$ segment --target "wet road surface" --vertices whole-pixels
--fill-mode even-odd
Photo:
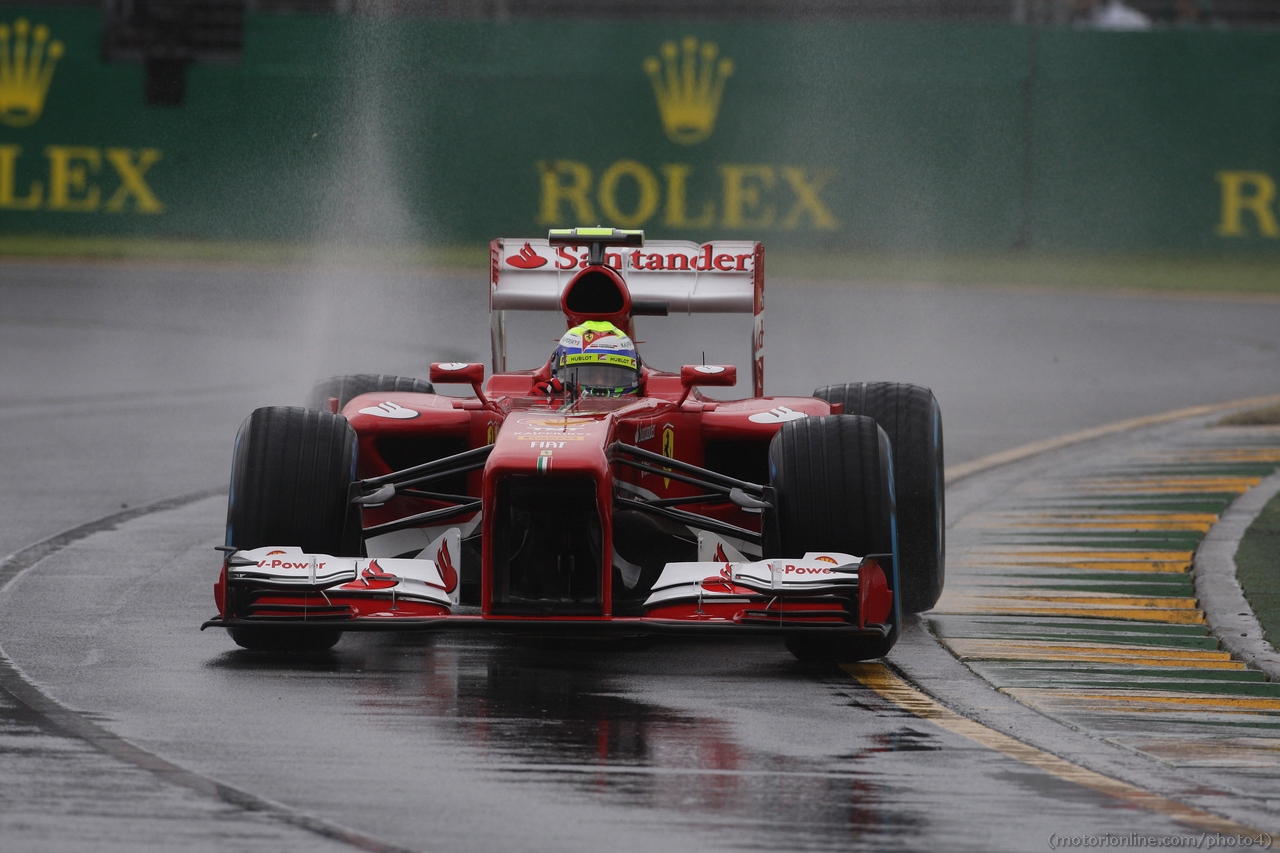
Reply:
[[[333,655],[306,662],[250,656],[219,634],[196,634],[191,627],[207,615],[212,554],[207,528],[218,521],[223,505],[216,497],[173,512],[153,515],[72,545],[17,582],[1,606],[0,643],[28,674],[74,708],[92,709],[114,732],[181,765],[398,844],[421,849],[508,850],[590,850],[621,836],[629,850],[931,848],[1012,849],[1070,825],[1169,833],[1177,825],[1035,771],[904,713],[834,670],[804,671],[777,643],[721,644],[667,642],[643,648],[546,645],[524,647],[502,639],[348,636]],[[48,609],[56,607],[63,630],[48,638]]]
[[[199,773],[398,844],[421,849],[520,850],[743,848],[825,849],[1038,849],[1051,832],[1184,832],[1186,827],[1044,774],[909,715],[837,671],[805,671],[778,646],[663,643],[640,648],[520,647],[506,640],[347,637],[332,657],[306,662],[257,659],[194,627],[211,613],[223,508],[216,496],[93,535],[51,556],[7,588],[0,602],[0,645],[40,686],[124,737]],[[113,511],[225,483],[234,429],[254,405],[297,401],[313,379],[331,372],[422,372],[432,359],[488,359],[483,274],[424,276],[353,271],[7,265],[0,268],[0,450],[4,457],[0,554]],[[1274,392],[1280,304],[922,287],[877,288],[782,282],[768,290],[766,388],[800,394],[833,380],[896,379],[932,385],[943,403],[951,463],[1079,427],[1210,401]],[[0,834],[7,850],[131,848],[172,846],[177,822],[187,849],[282,849],[319,842],[308,832],[188,795],[13,710],[1,709]],[[653,320],[638,335],[658,366],[746,357],[748,323],[743,317]],[[532,318],[513,353],[515,364],[545,357],[559,329],[549,315]]]

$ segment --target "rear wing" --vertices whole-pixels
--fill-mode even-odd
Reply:
[[[753,315],[752,344],[753,396],[763,396],[763,309],[764,251],[762,243],[750,241],[716,241],[704,244],[682,241],[652,240],[640,248],[618,247],[606,249],[604,262],[620,272],[634,301],[666,303],[669,312],[698,313],[749,313]],[[559,311],[562,291],[576,273],[587,265],[587,246],[551,246],[546,238],[498,238],[491,242],[491,277],[490,306],[494,372],[506,371],[505,316],[507,310]]]

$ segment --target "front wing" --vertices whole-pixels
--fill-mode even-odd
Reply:
[[[301,628],[326,627],[357,631],[481,631],[567,635],[701,634],[713,636],[820,632],[845,636],[887,636],[892,629],[893,595],[878,556],[859,558],[843,554],[807,554],[801,559],[668,563],[645,601],[642,616],[496,616],[457,604],[456,578],[447,549],[440,549],[436,559],[346,558],[304,553],[298,548],[265,548],[228,554],[216,591],[220,614],[201,627],[295,626]]]

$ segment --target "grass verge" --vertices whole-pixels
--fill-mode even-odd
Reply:
[[[1280,645],[1280,494],[1272,499],[1247,530],[1239,545],[1235,558],[1238,580],[1253,611],[1264,629],[1264,638],[1274,646]]]
[[[257,241],[225,241],[120,237],[68,237],[44,235],[0,235],[0,258],[18,259],[109,260],[156,262],[280,264],[287,265],[326,263],[381,266],[386,265],[428,268],[485,268],[489,262],[488,246],[431,247],[420,245],[304,244]]]
[[[1280,404],[1256,408],[1234,413],[1223,418],[1218,425],[1225,426],[1263,426],[1280,425]]]
[[[768,270],[774,275],[854,281],[1005,285],[1132,290],[1246,293],[1280,295],[1280,258],[1153,255],[1072,255],[1043,253],[1034,251],[980,254],[915,255],[868,252],[799,253],[780,251],[767,253]]]

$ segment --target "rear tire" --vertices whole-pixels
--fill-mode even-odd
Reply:
[[[883,382],[869,382],[825,386],[815,391],[814,396],[843,406],[844,414],[872,417],[888,435],[892,446],[900,557],[901,606],[904,612],[917,613],[932,609],[942,592],[945,579],[945,505],[943,437],[940,409],[931,389],[922,386]]]
[[[890,444],[886,433],[867,417],[840,415],[792,421],[783,425],[770,444],[769,464],[776,508],[764,521],[766,530],[773,529],[769,550],[779,555],[797,556],[810,551],[835,551],[858,555],[895,553],[894,509],[891,482]],[[833,637],[821,633],[784,635],[787,649],[803,662],[848,662],[884,656],[896,641],[898,619],[894,615],[889,637]]]
[[[376,374],[356,374],[341,376],[332,376],[315,384],[306,398],[306,408],[329,411],[329,399],[337,397],[339,411],[352,399],[361,394],[379,392],[401,392],[434,393],[434,387],[430,382],[410,377]]]
[[[226,545],[245,550],[268,546],[298,546],[306,552],[358,557],[361,549],[360,510],[348,503],[348,490],[356,475],[357,435],[344,416],[296,407],[268,407],[255,410],[242,426],[236,438],[227,516]],[[232,640],[247,649],[266,651],[317,651],[331,648],[340,638],[340,628],[263,626],[230,629]],[[244,589],[228,588],[227,613],[233,618],[243,608]]]

